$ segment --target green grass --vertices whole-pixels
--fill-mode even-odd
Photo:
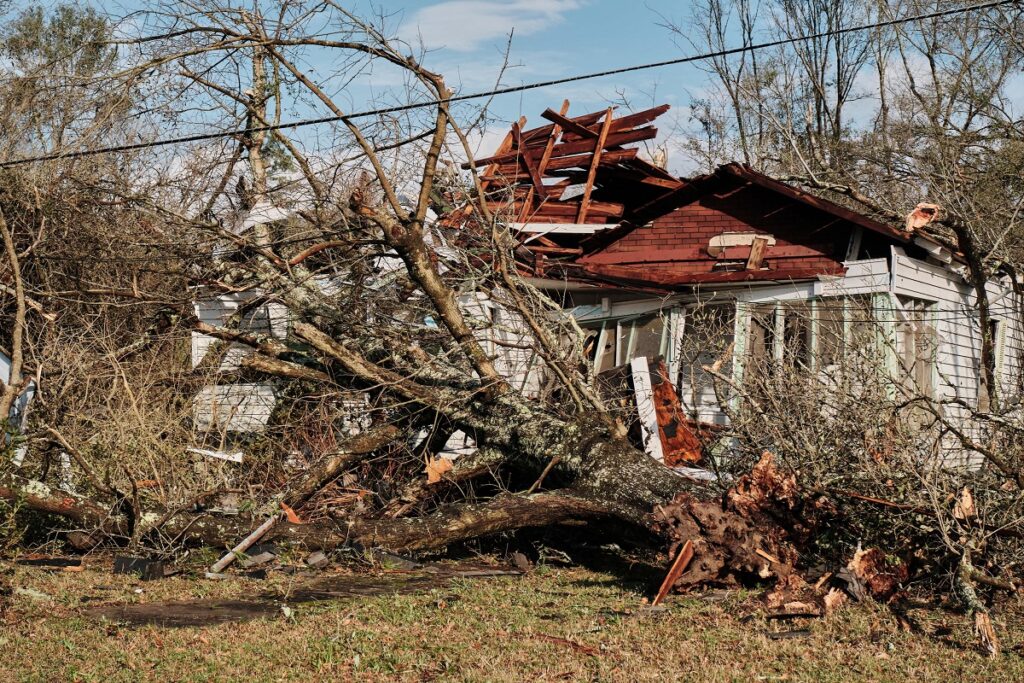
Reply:
[[[195,628],[129,628],[99,623],[83,615],[90,605],[216,597],[248,597],[272,589],[284,592],[299,579],[278,574],[266,581],[213,582],[183,577],[145,583],[99,570],[63,574],[18,567],[7,578],[11,584],[52,595],[52,604],[14,595],[0,621],[0,680],[50,681],[443,680],[466,681],[747,681],[802,680],[821,681],[1024,680],[1024,658],[1012,647],[1024,639],[1024,604],[1008,604],[996,612],[996,623],[1004,642],[1004,654],[992,660],[975,653],[969,626],[961,615],[939,609],[915,610],[912,615],[926,634],[902,632],[889,610],[878,605],[850,607],[827,619],[769,623],[759,614],[756,595],[744,593],[670,599],[668,612],[653,613],[642,610],[642,585],[625,577],[580,569],[540,569],[527,576],[461,581],[425,593],[292,605],[292,616]],[[769,640],[768,632],[809,627],[810,636],[786,640]]]

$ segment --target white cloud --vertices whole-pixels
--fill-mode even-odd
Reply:
[[[583,6],[585,0],[447,0],[419,10],[403,24],[400,37],[414,44],[421,40],[429,48],[443,47],[454,51],[469,52],[495,39],[505,36],[514,29],[516,35],[524,35],[539,32],[563,21],[565,14]]]

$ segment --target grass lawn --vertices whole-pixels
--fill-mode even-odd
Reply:
[[[586,569],[541,567],[526,576],[455,580],[451,584],[423,592],[290,605],[271,618],[199,627],[129,627],[100,622],[85,613],[95,605],[209,598],[249,598],[272,589],[284,595],[309,578],[273,573],[268,580],[211,581],[183,576],[148,583],[109,573],[110,559],[97,558],[85,572],[69,573],[3,565],[7,584],[49,595],[51,600],[19,592],[10,598],[0,621],[0,681],[292,681],[336,680],[575,681],[741,681],[806,680],[821,681],[1024,680],[1024,650],[1013,648],[1024,641],[1024,605],[1018,600],[994,614],[1005,652],[994,660],[975,653],[971,631],[962,615],[940,609],[917,609],[910,613],[921,633],[904,632],[887,608],[872,604],[848,607],[826,620],[768,621],[759,613],[756,596],[739,592],[669,598],[667,610],[653,611],[641,607],[647,583]],[[810,634],[778,639],[770,634],[807,628]]]

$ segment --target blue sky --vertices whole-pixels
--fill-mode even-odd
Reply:
[[[690,3],[670,0],[445,0],[435,1],[387,0],[371,4],[388,17],[388,25],[405,41],[426,48],[425,66],[445,75],[449,85],[464,93],[487,90],[495,86],[511,32],[510,64],[501,85],[509,86],[675,58],[684,54],[673,33],[662,25],[667,19],[685,24]],[[698,92],[707,84],[707,75],[694,65],[679,65],[590,80],[501,96],[492,103],[490,111],[497,119],[484,136],[478,153],[487,153],[507,131],[510,122],[525,114],[528,127],[548,123],[538,117],[547,106],[557,110],[564,97],[570,100],[570,114],[582,114],[626,101],[636,110],[668,102],[674,109],[657,121],[662,132],[671,127],[678,116],[685,122],[691,92]]]
[[[462,93],[488,90],[495,85],[510,32],[512,36],[509,64],[501,85],[509,86],[677,57],[684,53],[668,29],[660,25],[667,17],[684,22],[690,10],[687,0],[341,0],[361,16],[385,15],[388,33],[427,50],[423,60],[427,67],[445,75],[449,85]],[[662,130],[671,127],[674,117],[686,118],[690,92],[699,91],[707,82],[705,74],[695,65],[683,65],[591,80],[502,96],[493,102],[490,111],[497,119],[483,136],[478,152],[485,153],[506,133],[510,122],[525,114],[529,126],[546,124],[538,115],[547,107],[557,109],[565,97],[571,101],[570,114],[580,114],[603,108],[625,97],[634,110],[668,102],[674,109],[657,122]],[[397,71],[382,65],[373,65],[372,72],[352,81],[333,73],[332,57],[308,53],[305,64],[349,112],[403,100],[404,94]],[[82,0],[116,17],[147,7],[147,0]],[[328,115],[322,104],[285,105],[285,118],[293,119]],[[14,8],[37,4],[51,6],[67,0],[15,0]],[[253,0],[230,0],[231,5],[250,6]],[[258,0],[267,9],[273,0]]]
[[[509,32],[514,30],[510,57],[511,67],[503,81],[510,85],[603,70],[633,64],[674,58],[682,54],[668,29],[658,26],[664,15],[681,18],[688,12],[687,3],[662,0],[639,2],[624,0],[444,0],[440,2],[415,2],[392,0],[380,4],[384,9],[402,11],[399,34],[410,42],[420,37],[431,51],[426,57],[427,65],[447,75],[450,82],[468,91],[491,87],[500,67]],[[564,96],[571,100],[571,112],[582,113],[600,108],[624,94],[639,107],[663,103],[683,106],[688,100],[687,90],[701,86],[705,76],[693,66],[678,66],[586,81],[501,97],[494,105],[494,111],[508,121],[522,114],[533,120],[545,107],[557,108]]]

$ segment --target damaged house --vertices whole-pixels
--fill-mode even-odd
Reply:
[[[544,111],[549,125],[525,131],[517,122],[496,154],[476,162],[484,189],[494,194],[493,209],[503,215],[521,244],[518,256],[523,274],[565,306],[590,335],[591,358],[597,375],[631,363],[635,391],[653,382],[656,402],[659,380],[669,380],[692,432],[728,422],[708,367],[735,390],[767,364],[813,373],[827,382],[857,347],[871,348],[892,385],[935,400],[953,423],[988,407],[977,300],[965,277],[965,260],[936,227],[936,205],[920,204],[901,226],[861,213],[734,163],[692,178],[678,178],[639,157],[635,143],[655,138],[653,122],[668,106],[617,117],[612,109],[568,119],[566,102],[560,112]],[[1012,399],[1018,390],[1022,342],[1019,301],[1008,277],[988,281],[989,329],[995,351],[991,367],[1002,396]],[[696,460],[701,456],[665,430],[660,414],[661,440],[647,439],[647,451],[659,458],[675,450],[674,460]],[[635,373],[660,356],[666,366],[647,383]],[[645,434],[656,432],[653,407],[638,401]]]
[[[654,122],[669,106],[618,116],[613,109],[569,118],[567,101],[559,112],[544,111],[548,125],[528,130],[516,122],[495,154],[475,162],[480,187],[518,242],[516,257],[520,273],[562,305],[584,331],[595,378],[629,376],[642,441],[650,455],[676,466],[701,461],[708,436],[729,422],[723,401],[735,401],[753,375],[773,366],[816,375],[826,388],[858,350],[870,349],[890,382],[941,403],[948,419],[965,421],[973,410],[986,410],[989,393],[984,380],[979,319],[974,292],[964,278],[965,260],[934,227],[938,206],[922,204],[900,225],[853,210],[735,163],[692,178],[679,178],[641,157],[637,144],[656,138]],[[541,359],[524,346],[530,337],[523,322],[491,292],[465,292],[459,301],[500,369],[528,396],[537,396],[544,382]],[[266,426],[276,402],[273,384],[231,381],[209,384],[195,399],[195,420],[209,447],[220,448],[230,433],[253,433]],[[1022,342],[1018,299],[1008,279],[988,282],[989,328],[995,347],[992,369],[1004,396],[1016,392]],[[222,326],[238,314],[246,328],[284,340],[290,327],[285,308],[249,292],[197,297],[196,314],[200,321]],[[430,237],[442,263],[458,263],[457,249],[445,240],[475,225],[468,211],[457,209],[440,219]],[[222,373],[237,372],[247,351],[237,344],[219,360]],[[193,340],[193,364],[202,363],[213,339],[197,332]],[[351,430],[359,431],[367,398],[351,397]],[[450,458],[473,446],[470,439],[458,432],[445,449]],[[397,259],[382,257],[376,266],[380,278],[401,267]],[[734,390],[730,399],[722,398],[722,383]]]

